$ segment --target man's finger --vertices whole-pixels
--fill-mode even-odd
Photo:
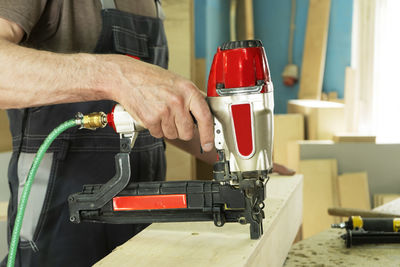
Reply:
[[[188,141],[192,139],[194,134],[194,123],[192,117],[193,116],[190,116],[188,112],[180,112],[179,116],[175,116],[175,122],[179,137],[181,140]]]
[[[193,115],[197,121],[198,129],[199,129],[200,139],[201,145],[204,151],[208,152],[212,150],[214,145],[214,139],[213,118],[211,112],[205,100],[201,94],[197,93],[192,97],[190,104],[190,110]]]
[[[275,172],[281,175],[284,175],[291,176],[295,174],[295,171],[286,167],[287,166],[285,166],[277,163],[273,163],[273,172]]]

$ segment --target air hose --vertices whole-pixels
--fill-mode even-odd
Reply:
[[[55,139],[66,130],[75,126],[81,126],[81,128],[94,129],[101,127],[105,127],[107,123],[106,115],[101,112],[99,113],[94,113],[84,116],[79,113],[76,119],[68,120],[57,127],[49,134],[40,147],[34,159],[28,174],[21,196],[12,234],[7,262],[7,267],[14,267],[18,246],[22,224],[26,207],[33,182],[40,164],[46,152]]]

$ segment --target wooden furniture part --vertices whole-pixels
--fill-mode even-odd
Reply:
[[[5,110],[0,110],[0,152],[5,151],[11,151],[12,149],[12,139],[11,134],[9,128],[9,123],[7,114]]]
[[[355,208],[369,210],[371,209],[369,189],[368,182],[368,177],[366,172],[360,172],[356,173],[345,173],[338,176],[339,195],[340,201],[340,207],[347,208]]]
[[[400,194],[399,180],[400,174],[400,164],[396,164],[400,154],[400,144],[351,143],[335,143],[332,141],[323,140],[315,141],[308,140],[293,142],[288,146],[288,154],[289,166],[297,171],[300,160],[314,159],[335,158],[338,163],[338,173],[365,172],[368,174],[368,180],[370,195],[379,194]]]
[[[345,131],[352,133],[357,132],[358,128],[359,106],[359,97],[358,90],[356,86],[356,70],[350,67],[346,67],[345,72],[344,98],[345,102]]]
[[[310,0],[309,4],[307,24],[304,47],[303,59],[302,64],[298,97],[300,99],[321,99],[322,86],[325,67],[325,59],[329,24],[330,6],[330,0]]]
[[[288,113],[299,113],[303,114],[305,119],[306,139],[311,140],[331,140],[335,133],[344,131],[344,104],[327,101],[309,100],[290,100],[288,103]]]
[[[328,214],[332,216],[337,216],[342,217],[342,221],[346,219],[346,217],[353,216],[359,216],[367,218],[393,218],[400,217],[400,213],[378,212],[380,211],[370,210],[361,209],[349,208],[336,207],[334,208],[329,208],[328,210]]]
[[[237,14],[238,14],[236,23],[237,35],[237,39],[240,40],[249,40],[254,39],[254,25],[253,4],[253,0],[239,0],[237,4]]]
[[[400,197],[399,197],[395,199],[378,207],[373,209],[374,211],[385,212],[400,214]]]
[[[400,194],[374,194],[374,206],[375,208],[381,206],[394,200],[400,198]]]
[[[340,229],[330,229],[305,240],[299,242],[293,245],[288,255],[288,257],[284,265],[285,267],[298,266],[399,266],[400,258],[400,244],[368,244],[360,246],[354,246],[350,249],[346,248],[344,241],[339,237],[346,232]],[[400,198],[374,209],[374,211],[393,213],[400,213]]]
[[[153,224],[124,244],[116,249],[102,260],[95,265],[96,267],[105,266],[162,266],[166,267],[185,266],[198,267],[209,266],[282,266],[288,251],[299,229],[301,223],[302,175],[296,175],[291,177],[272,177],[267,185],[266,214],[264,221],[264,235],[258,240],[250,240],[249,235],[249,226],[232,223],[227,224],[220,228],[214,226],[212,222],[176,223]]]
[[[303,202],[303,237],[306,238],[325,230],[329,228],[332,223],[338,222],[338,219],[328,215],[327,210],[330,207],[339,205],[339,201],[337,191],[337,163],[335,159],[325,159],[323,160],[308,160],[300,161],[300,173],[304,175]]]
[[[365,135],[346,133],[335,133],[333,137],[333,141],[336,143],[345,143],[343,142],[350,143],[376,143],[376,136],[369,135]]]
[[[304,116],[301,114],[281,114],[274,116],[274,152],[273,154],[274,162],[287,165],[288,163],[288,150],[287,145],[291,142],[299,140],[304,140]]]
[[[7,216],[8,202],[4,201],[1,201],[0,204],[0,222],[5,221],[7,220]]]
[[[193,32],[193,1],[189,1],[163,0],[163,9],[166,16],[164,23],[166,33],[169,44],[169,69],[174,72],[179,74],[188,79],[194,80],[196,78],[194,70],[194,39],[192,34]],[[191,155],[178,148],[174,147],[173,145],[167,144],[166,148],[167,166],[167,180],[184,180],[195,179],[196,167],[195,158]]]

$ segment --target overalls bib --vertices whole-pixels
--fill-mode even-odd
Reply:
[[[65,132],[56,139],[44,157],[35,179],[29,199],[21,232],[21,239],[17,253],[16,266],[42,267],[47,266],[90,266],[108,254],[117,246],[121,244],[143,229],[147,225],[115,225],[88,223],[74,224],[69,222],[69,216],[67,199],[70,194],[81,191],[84,184],[101,184],[106,182],[115,174],[114,155],[119,152],[119,136],[109,127],[95,131],[79,130],[75,127]],[[8,174],[11,195],[8,213],[8,241],[10,241],[19,199],[32,161],[39,147],[48,134],[57,126],[63,122],[74,117],[77,112],[85,114],[97,111],[110,112],[115,102],[109,101],[93,101],[91,102],[53,105],[35,108],[9,110],[10,126],[13,137],[13,151]],[[136,15],[116,10],[114,0],[102,0],[102,30],[94,53],[113,54],[124,54],[138,57],[143,61],[167,68],[168,62],[168,49],[162,21],[162,12],[159,1],[155,1],[158,14],[157,18]],[[159,181],[165,179],[164,140],[155,138],[146,131],[140,134],[131,153],[131,179],[136,182],[145,181]],[[0,266],[5,266],[5,259]],[[131,261],[135,260],[134,253]]]

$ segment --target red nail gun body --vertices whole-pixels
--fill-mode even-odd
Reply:
[[[227,222],[238,222],[242,224],[250,224],[250,237],[257,240],[262,234],[262,222],[264,215],[265,186],[268,179],[268,174],[272,168],[273,100],[273,87],[270,78],[267,60],[261,42],[257,40],[226,42],[217,51],[210,72],[208,84],[207,100],[214,117],[215,127],[215,145],[218,155],[218,161],[214,164],[213,181],[184,181],[135,183],[130,181],[129,153],[140,128],[119,104],[107,118],[108,122],[121,136],[120,152],[115,156],[116,174],[108,183],[101,185],[85,185],[82,192],[69,196],[70,220],[76,223],[84,221],[112,223],[140,223],[202,221],[214,221],[216,226],[222,226]]]

